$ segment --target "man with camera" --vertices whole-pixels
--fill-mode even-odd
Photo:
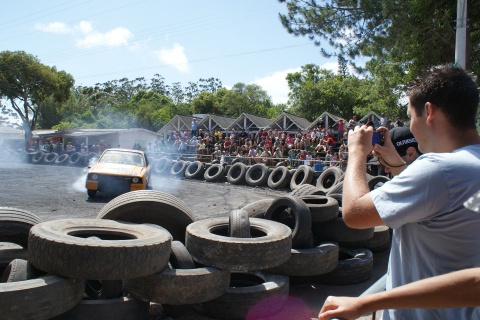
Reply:
[[[433,68],[412,83],[407,92],[409,103],[407,112],[411,120],[410,128],[423,155],[407,167],[406,161],[396,152],[386,152],[378,145],[372,146],[373,127],[357,126],[348,136],[349,162],[344,179],[343,200],[343,219],[349,227],[361,229],[385,224],[394,230],[387,276],[387,290],[423,279],[459,270],[480,266],[480,215],[465,208],[462,204],[480,188],[480,137],[476,129],[476,116],[479,103],[479,93],[477,85],[470,75],[459,67],[447,65]],[[480,308],[450,308],[446,309],[416,309],[384,310],[383,319],[480,319]],[[366,171],[366,158],[371,151],[392,169],[404,170],[382,186],[370,192],[365,175],[358,173]],[[342,317],[342,306],[329,305],[330,310],[339,309],[338,313],[331,314],[332,317]]]

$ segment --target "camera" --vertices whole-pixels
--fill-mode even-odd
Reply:
[[[382,134],[379,132],[373,132],[372,141],[372,145],[378,144],[383,145],[383,134]]]

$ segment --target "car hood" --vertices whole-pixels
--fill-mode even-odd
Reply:
[[[132,165],[117,164],[105,163],[98,163],[89,169],[89,173],[102,174],[106,174],[124,176],[143,176],[146,169],[145,167]]]

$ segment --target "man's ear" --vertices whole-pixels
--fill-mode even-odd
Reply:
[[[425,105],[425,115],[427,124],[431,124],[432,119],[435,117],[437,110],[437,106],[430,102],[426,102]]]

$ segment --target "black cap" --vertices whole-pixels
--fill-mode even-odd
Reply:
[[[395,127],[389,131],[391,140],[396,149],[399,154],[404,154],[409,147],[415,147],[418,151],[418,144],[415,138],[408,127]]]

